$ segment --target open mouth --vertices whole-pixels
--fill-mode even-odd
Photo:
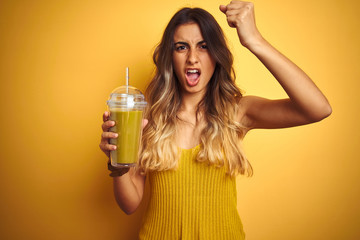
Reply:
[[[186,77],[187,83],[189,86],[193,86],[197,85],[197,84],[199,81],[201,73],[199,69],[187,69],[186,72]]]

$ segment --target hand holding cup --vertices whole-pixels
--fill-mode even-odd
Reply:
[[[110,127],[111,128],[115,126],[115,121],[110,120],[110,113],[106,110],[103,115],[103,120],[102,129],[103,131],[101,135],[101,140],[99,146],[101,150],[105,153],[108,158],[110,158],[110,151],[113,151],[117,149],[116,145],[112,144],[110,144],[110,139],[116,139],[118,138],[118,134],[110,131]],[[142,122],[142,131],[146,125],[147,125],[148,121],[147,119],[143,119]]]

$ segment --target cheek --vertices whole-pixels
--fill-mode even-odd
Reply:
[[[216,64],[215,58],[214,60],[213,57],[208,53],[207,53],[201,56],[201,62],[207,66],[205,67],[209,70],[210,69],[214,69]]]
[[[179,58],[180,57],[173,56],[172,62],[174,70],[177,76],[181,71],[181,62]]]
[[[172,60],[173,68],[176,69],[177,67],[178,62],[177,59],[176,55],[173,55]]]
[[[215,61],[214,61],[211,59],[207,59],[206,69],[208,74],[211,75],[210,77],[212,76],[215,69],[216,64]]]

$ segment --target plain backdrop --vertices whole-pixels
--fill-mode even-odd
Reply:
[[[245,93],[273,99],[287,97],[274,78],[251,53],[240,45],[235,30],[229,27],[218,6],[227,2],[213,0],[176,1],[154,0],[150,1],[80,0],[51,1],[39,0],[28,1],[0,0],[0,102],[1,106],[0,131],[0,239],[68,239],[121,239],[128,240],[136,238],[148,195],[137,212],[130,216],[125,215],[117,206],[113,197],[111,180],[106,167],[107,159],[98,146],[101,132],[102,114],[106,109],[106,100],[113,89],[125,83],[125,67],[130,67],[130,84],[144,91],[153,73],[152,53],[172,15],[183,6],[195,6],[204,8],[214,15],[224,30],[235,58],[235,67],[238,85]],[[321,0],[254,0],[258,28],[266,39],[308,73],[328,98],[333,108],[333,114],[322,122],[295,128],[275,130],[254,130],[245,139],[244,145],[246,153],[254,168],[254,176],[250,178],[239,176],[237,180],[238,208],[248,240],[279,240],[360,239],[360,207],[359,107],[360,67],[359,1]]]

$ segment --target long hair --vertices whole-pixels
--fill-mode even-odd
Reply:
[[[233,68],[233,56],[229,50],[222,30],[211,14],[201,8],[183,8],[174,15],[165,29],[163,36],[153,55],[153,60],[156,66],[156,72],[145,93],[149,106],[146,112],[145,116],[149,121],[143,132],[142,147],[140,154],[138,166],[145,172],[149,170],[155,170],[159,171],[172,169],[176,169],[180,152],[175,142],[177,119],[176,115],[181,105],[180,85],[174,72],[172,60],[174,48],[174,33],[178,26],[188,23],[195,23],[199,25],[203,37],[207,44],[210,54],[216,62],[215,71],[208,84],[206,92],[203,98],[199,103],[197,109],[197,114],[201,111],[205,117],[207,124],[201,133],[200,142],[202,146],[197,156],[197,161],[206,162],[218,166],[225,166],[229,175],[243,174],[252,175],[252,169],[243,152],[241,145],[241,141],[244,135],[244,129],[239,122],[235,121],[240,99],[242,95],[235,83],[235,74]]]

